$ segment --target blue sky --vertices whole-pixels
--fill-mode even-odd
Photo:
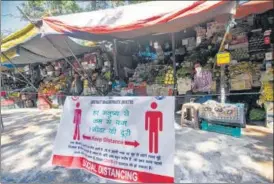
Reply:
[[[1,1],[1,32],[3,32],[5,34],[9,34],[18,30],[22,28],[26,25],[29,23],[26,21],[24,21],[19,18],[21,14],[20,13],[16,6],[20,6],[23,2],[24,1]],[[13,15],[11,16],[5,16],[7,15]]]
[[[15,7],[18,6],[20,7],[21,5],[24,1],[1,1],[1,32],[2,32],[6,35],[8,35],[18,30],[19,30],[28,24],[28,22],[20,19],[21,14],[17,8]],[[86,4],[86,2],[82,2],[78,4],[81,6],[85,6]]]

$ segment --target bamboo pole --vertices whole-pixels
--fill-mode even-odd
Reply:
[[[94,85],[93,86],[92,81],[88,74],[85,72],[85,70],[78,59],[73,52],[70,47],[66,39],[65,40],[65,41],[69,50],[73,56],[74,58],[77,62],[81,68],[88,77],[88,80],[92,86],[93,87],[95,87],[98,92],[102,94],[100,95],[103,95],[103,92]]]

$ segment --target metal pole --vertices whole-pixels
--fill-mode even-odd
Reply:
[[[75,60],[76,60],[78,64],[81,68],[83,71],[88,77],[89,82],[91,82],[91,79],[90,78],[85,71],[83,67],[78,59],[74,54],[69,45],[66,39],[65,40],[65,41],[69,50],[73,56]]]
[[[117,39],[114,39],[113,43],[114,41],[114,54],[113,52],[114,58],[114,68],[115,76],[116,76],[120,75],[118,73],[118,69],[117,54]]]
[[[16,77],[12,74],[11,75],[11,76],[18,80],[19,81],[23,82],[27,84],[28,84],[28,83]],[[1,74],[8,76],[10,75],[6,73],[4,73],[6,72],[1,72]],[[2,75],[1,76],[2,78]]]
[[[1,103],[0,105],[0,109],[1,123],[1,134],[4,129],[4,126],[2,118],[1,107]],[[3,95],[1,94],[2,90],[2,71],[0,74],[0,94]],[[2,62],[0,60],[0,71],[2,67]]]
[[[233,13],[231,16],[230,14],[230,20],[228,21],[228,25],[227,25],[225,34],[221,43],[218,53],[223,51],[224,49],[224,45],[231,28],[234,23],[235,25],[235,21]],[[221,103],[225,103],[226,99],[225,84],[224,85],[225,81],[225,74],[224,69],[225,71],[225,66],[221,66],[221,78],[220,82],[221,98]],[[235,10],[236,10],[239,3],[239,1],[237,1],[237,3],[235,5]],[[214,64],[214,70],[215,68],[215,62]]]
[[[175,50],[176,52],[175,43],[175,33],[171,33],[172,43],[172,50],[173,60],[172,58],[173,64],[173,76],[174,80],[173,89],[173,95],[175,96],[177,94],[176,83],[177,80],[176,75],[176,63]]]
[[[24,75],[20,72],[12,61],[3,53],[1,54],[12,64],[15,69],[16,71],[17,69],[17,72],[31,85],[37,92],[38,90]]]
[[[69,64],[75,72],[79,74],[80,76],[84,78],[75,68],[66,57],[56,46],[47,36],[46,34],[45,37],[53,46],[58,52],[62,55],[66,62],[70,63]],[[17,8],[21,13],[23,15],[33,24],[35,25],[35,22],[30,19],[17,5]],[[99,90],[95,87],[99,93],[104,94],[100,91],[102,90]],[[78,60],[77,61],[78,63]]]
[[[73,68],[76,73],[77,73],[82,77],[84,77],[80,74],[81,73],[76,70],[78,69],[75,69],[75,68],[71,62],[66,58],[68,57],[64,55],[57,47],[51,40],[51,39],[46,36],[45,37],[52,45],[63,57],[63,60],[64,58],[66,62],[70,64],[69,65]]]
[[[85,72],[85,70],[78,59],[74,54],[69,45],[66,39],[65,40],[65,41],[67,45],[69,50],[79,65],[85,74],[87,75],[88,79],[88,80],[92,86],[96,88],[97,91],[103,95],[103,92],[94,85],[93,86],[92,81],[88,74]]]
[[[221,92],[220,90],[221,94],[221,103],[225,103],[226,99],[225,84],[224,85],[225,81],[225,76],[224,69],[225,71],[225,66],[221,66],[221,77],[220,84],[220,88]]]

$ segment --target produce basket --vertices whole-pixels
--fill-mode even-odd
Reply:
[[[230,83],[230,90],[236,90],[234,91],[239,90],[247,90],[252,88],[252,84],[250,80],[231,80]]]
[[[160,96],[160,91],[162,87],[162,86],[158,84],[154,84],[152,85],[147,85],[146,92],[147,90],[147,95],[150,96]]]
[[[191,90],[191,79],[189,78],[178,78],[177,83],[178,93],[181,94],[186,94],[187,91]]]
[[[171,86],[163,86],[160,90],[160,94],[156,96],[172,96],[173,92],[173,87]]]

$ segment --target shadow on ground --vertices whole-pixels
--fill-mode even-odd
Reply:
[[[266,183],[273,183],[273,129],[253,126],[247,126],[247,128],[243,129],[243,136],[240,138],[236,138],[211,132],[207,132],[199,130],[194,130],[187,127],[176,129],[176,154],[174,162],[175,162],[175,182],[193,183],[218,183],[222,182],[231,183],[249,183],[253,182]]]
[[[273,131],[263,130],[263,133],[253,127],[247,128],[242,138],[234,138],[230,136],[196,130],[187,127],[181,128],[176,123],[176,146],[174,162],[175,164],[175,182],[192,182],[199,183],[208,182],[212,183],[217,182],[250,182],[260,182],[260,183],[273,181]],[[105,182],[109,183],[113,183],[82,170],[66,169],[61,167],[51,166],[50,160],[55,136],[58,128],[60,114],[60,110],[44,111],[35,110],[13,111],[3,111],[3,118],[5,129],[1,138],[1,147],[2,183],[101,183]]]

